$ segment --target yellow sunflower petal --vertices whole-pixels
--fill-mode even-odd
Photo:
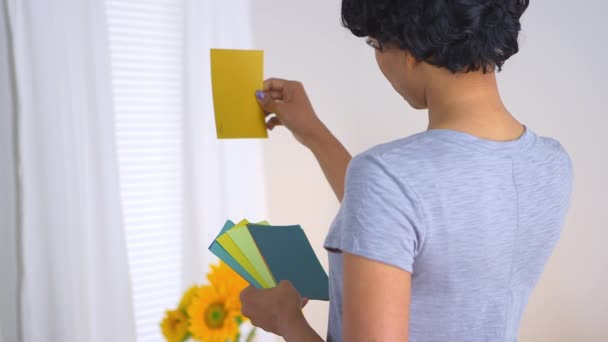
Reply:
[[[184,293],[184,294],[178,306],[178,308],[184,311],[185,312],[190,304],[197,291],[200,287],[196,285],[195,285],[191,287]]]
[[[189,330],[194,339],[209,342],[223,342],[227,340],[235,340],[239,332],[239,327],[237,319],[240,315],[240,311],[234,309],[234,304],[230,302],[230,298],[223,287],[219,289],[213,286],[205,286],[198,289],[187,311],[189,318]]]
[[[164,318],[161,324],[161,328],[163,335],[168,342],[182,342],[186,337],[188,333],[188,326],[189,322],[185,314],[181,310],[177,309],[178,310],[167,310]]]
[[[240,312],[240,299],[239,301],[240,292],[249,285],[247,281],[234,271],[224,262],[220,261],[219,265],[211,265],[211,271],[207,277],[211,285],[225,293],[235,302]]]

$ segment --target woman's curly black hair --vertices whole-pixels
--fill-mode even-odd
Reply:
[[[342,23],[355,35],[361,37],[370,36],[384,43],[390,42],[399,44],[400,48],[408,51],[416,58],[437,66],[446,68],[452,72],[465,72],[481,70],[485,72],[496,69],[501,70],[504,62],[518,51],[518,34],[521,28],[520,18],[529,5],[529,0],[342,0]]]

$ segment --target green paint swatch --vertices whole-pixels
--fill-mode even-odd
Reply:
[[[269,270],[252,237],[246,225],[230,229],[227,233],[253,266],[257,272],[263,279],[264,283],[271,285],[268,287],[275,287],[277,284]]]
[[[252,285],[257,288],[262,288],[264,287],[236,261],[217,241],[217,237],[210,246],[209,250],[221,260],[225,262],[228,265],[237,273],[246,280]],[[232,221],[228,220],[218,235],[218,237],[225,233],[229,229],[235,225]]]
[[[237,245],[228,233],[232,229],[242,226],[244,227],[248,222],[247,220],[243,220],[228,230],[227,234],[223,234],[216,239],[219,243],[245,270],[260,284],[265,288],[270,288],[271,284],[264,281],[263,277],[258,273],[256,269],[243,252]]]

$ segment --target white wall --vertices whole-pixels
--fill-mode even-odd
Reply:
[[[608,341],[608,293],[606,285],[608,280],[608,211],[604,208],[608,189],[608,144],[605,139],[608,119],[605,109],[606,89],[605,81],[608,74],[604,65],[608,51],[606,35],[608,28],[604,13],[608,10],[608,3],[600,0],[573,1],[533,1],[529,12],[525,17],[522,51],[507,68],[501,78],[504,97],[515,113],[519,113],[521,119],[539,132],[559,139],[568,150],[574,162],[575,182],[571,208],[563,235],[530,302],[525,315],[521,332],[522,341]]]
[[[608,341],[608,293],[605,289],[608,276],[608,210],[603,208],[608,187],[608,154],[604,134],[608,121],[604,108],[606,67],[603,63],[608,53],[606,37],[608,26],[604,20],[608,4],[600,0],[572,1],[534,0],[524,18],[520,53],[508,62],[500,78],[503,95],[510,109],[526,124],[538,133],[554,137],[563,143],[573,158],[575,169],[575,188],[572,205],[563,236],[527,308],[520,334],[521,342]],[[254,47],[266,50],[265,75],[303,80],[319,115],[354,154],[376,144],[411,134],[425,129],[425,115],[408,107],[382,77],[376,66],[373,51],[339,25],[340,0],[279,1],[275,0],[256,0],[253,7]],[[276,224],[302,223],[326,267],[326,254],[321,245],[338,205],[313,156],[284,131],[277,131],[265,145],[265,159],[270,221]],[[323,337],[326,330],[327,304],[312,302],[306,310],[308,319]]]

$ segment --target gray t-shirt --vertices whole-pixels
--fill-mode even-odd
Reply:
[[[353,158],[348,168],[343,202],[324,243],[329,252],[330,276],[330,307],[328,341],[342,341],[342,251],[394,266],[412,273],[409,332],[411,342],[457,342],[516,341],[520,321],[526,304],[560,235],[569,203],[572,185],[572,165],[569,157],[558,141],[538,136],[527,129],[521,138],[507,142],[496,142],[449,130],[432,130],[375,147]]]

